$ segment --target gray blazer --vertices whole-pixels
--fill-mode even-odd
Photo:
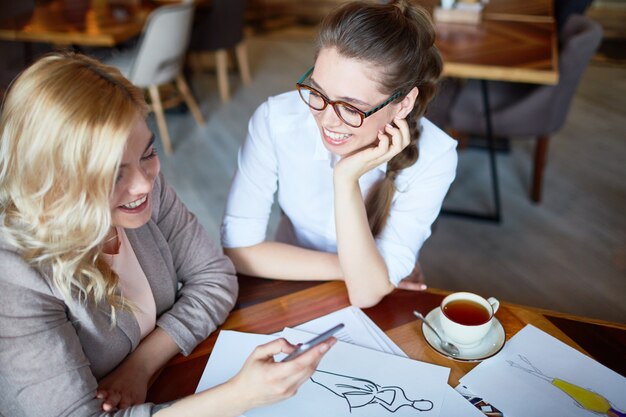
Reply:
[[[6,241],[0,239],[0,414],[9,417],[64,416],[148,416],[152,414],[154,404],[142,404],[112,414],[101,411],[101,400],[95,399],[96,382],[115,368],[140,343],[140,328],[132,312],[118,312],[117,327],[111,327],[110,314],[105,305],[68,305],[48,277],[25,262]],[[153,211],[150,222],[139,228],[125,232],[147,277],[155,299],[157,312],[157,325],[168,333],[186,355],[224,321],[236,301],[238,288],[235,272],[231,263],[211,241],[193,214],[189,212],[160,175],[156,181],[153,193]]]

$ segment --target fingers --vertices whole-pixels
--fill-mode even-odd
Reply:
[[[129,394],[116,392],[108,392],[101,396],[97,396],[95,397],[104,399],[102,406],[103,411],[110,411],[118,409],[124,409],[139,403],[138,401],[133,401],[132,397]]]
[[[316,370],[319,363],[323,357],[336,342],[335,337],[331,337],[322,343],[293,360],[284,364],[286,369],[288,367],[286,380],[296,388],[306,381],[313,373]]]
[[[402,145],[403,143],[402,149],[407,146],[410,142],[411,138],[411,135],[408,123],[405,119],[395,117],[394,120],[395,125],[398,127],[401,133],[402,139]]]
[[[385,131],[379,131],[377,136],[379,141],[375,148],[377,152],[378,155],[381,156],[385,155],[389,150],[390,146],[392,145],[392,141],[389,135],[385,134]],[[384,128],[387,129],[388,125]]]
[[[395,127],[390,124],[385,125],[385,131],[392,137],[391,145],[396,154],[402,151],[405,147],[409,145],[411,137],[410,136],[410,131],[406,120],[398,118],[394,118]]]
[[[373,150],[376,155],[373,161],[377,164],[385,162],[389,160],[399,153],[410,144],[411,139],[408,124],[405,119],[394,118],[395,127],[390,123],[384,126],[383,130],[378,132],[378,137],[379,141],[377,145]]]
[[[330,337],[329,339],[323,342],[314,348],[306,352],[299,357],[289,362],[294,364],[294,368],[298,368],[295,370],[305,373],[310,371],[309,375],[314,371],[322,358],[331,347],[336,343],[336,339],[334,337]]]
[[[403,289],[417,291],[424,291],[427,289],[427,285],[425,283],[425,278],[419,262],[416,262],[415,266],[409,275],[399,282],[398,288]]]
[[[418,282],[415,282],[407,280],[403,280],[398,284],[397,288],[406,290],[417,291],[424,291],[428,288],[426,284]]]
[[[290,344],[284,339],[278,339],[264,345],[258,346],[248,359],[241,370],[232,380],[236,390],[244,393],[244,402],[253,408],[258,406],[270,404],[293,396],[301,385],[312,375],[323,356],[335,342],[335,338],[330,338],[298,357],[288,362],[274,362],[271,356],[282,351],[292,350],[296,347]]]
[[[290,353],[297,347],[287,342],[285,338],[280,338],[262,345],[257,346],[253,352],[251,356],[257,359],[268,359],[279,353]]]
[[[96,398],[104,400],[102,404],[102,409],[105,411],[110,411],[118,409],[123,409],[139,403],[138,401],[134,401],[131,394],[112,391],[107,391],[99,389],[96,393]]]
[[[105,411],[111,411],[117,408],[120,402],[121,398],[121,394],[116,392],[107,392],[106,397],[103,403],[102,404],[102,409]]]

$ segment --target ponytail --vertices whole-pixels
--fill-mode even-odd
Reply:
[[[402,94],[395,102],[400,102],[415,86],[419,91],[413,108],[406,118],[410,131],[411,140],[408,146],[388,162],[386,176],[372,187],[365,201],[366,210],[371,231],[374,236],[379,235],[384,228],[389,214],[395,190],[395,179],[403,169],[414,164],[418,158],[419,120],[424,114],[428,104],[434,96],[443,66],[442,60],[438,50],[434,44],[435,32],[429,12],[407,0],[399,0],[386,4],[374,4],[363,2],[350,2],[336,9],[324,19],[316,43],[317,54],[323,48],[334,47],[343,56],[373,63],[382,69],[381,91],[391,94],[399,90]]]

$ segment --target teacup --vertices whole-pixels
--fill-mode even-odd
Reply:
[[[449,295],[442,301],[440,307],[441,311],[440,320],[441,327],[446,336],[453,342],[458,345],[464,347],[471,347],[477,345],[487,334],[492,326],[494,316],[499,307],[499,302],[495,297],[490,297],[486,299],[476,294],[465,292],[457,292]]]

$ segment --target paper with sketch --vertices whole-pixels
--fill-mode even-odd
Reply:
[[[352,306],[345,308],[297,326],[296,329],[309,331],[317,335],[338,322],[342,322],[346,325],[341,331],[335,334],[336,339],[351,343],[404,357],[408,356],[365,314],[358,307]],[[439,417],[485,417],[482,413],[471,403],[451,387],[447,386],[444,402]]]
[[[461,382],[478,395],[486,399],[508,416],[522,416],[545,417],[562,416],[577,417],[612,416],[626,416],[626,379],[608,368],[531,325],[527,325],[507,343],[499,354],[483,362],[462,378]]]
[[[486,416],[462,395],[453,388],[448,385],[446,392],[443,405],[439,417],[484,417]]]
[[[335,334],[336,339],[345,342],[368,348],[407,357],[405,353],[386,336],[382,330],[377,326],[357,307],[350,306],[302,324],[297,326],[296,329],[318,334],[338,323],[344,323],[345,327],[339,332]]]
[[[379,352],[338,341],[324,358],[310,380],[303,384],[294,397],[274,405],[246,411],[246,417],[283,416],[297,416],[301,417],[327,415],[332,416],[379,417],[388,415],[396,417],[411,416],[438,417],[446,392],[449,369]],[[274,336],[254,335],[230,331],[221,331],[197,390],[209,388],[225,381],[236,374],[256,345],[272,340]],[[309,333],[285,328],[282,336],[294,344],[311,339]]]

